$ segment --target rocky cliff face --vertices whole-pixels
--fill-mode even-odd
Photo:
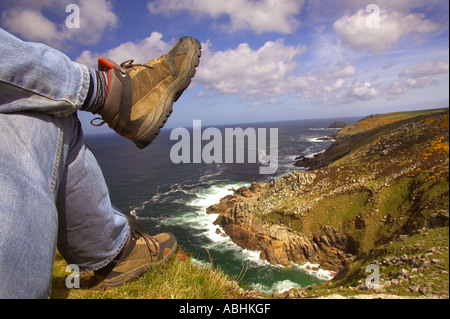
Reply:
[[[253,183],[250,189],[244,186],[235,191],[235,195],[226,197],[218,204],[209,207],[208,213],[221,213],[214,223],[220,226],[233,241],[240,246],[248,249],[261,251],[260,258],[275,264],[289,265],[291,261],[300,264],[307,262],[318,264],[323,268],[329,270],[339,270],[354,259],[355,245],[351,238],[339,233],[335,228],[324,225],[317,234],[308,235],[297,232],[282,223],[275,223],[264,220],[254,212],[262,208],[256,205],[261,202],[261,198],[266,195],[268,190],[273,190],[275,185],[281,181],[275,181],[270,184],[259,184]],[[289,177],[295,177],[303,188],[314,180],[315,174],[296,172]],[[266,201],[264,205],[266,210],[270,210],[271,203]]]
[[[244,248],[261,251],[260,257],[274,264],[289,265],[291,261],[300,264],[307,262],[319,264],[322,269],[340,271],[360,256],[369,252],[379,244],[394,241],[399,237],[425,226],[448,226],[448,174],[448,112],[411,119],[391,127],[376,130],[373,134],[365,131],[363,137],[356,135],[352,138],[360,139],[345,155],[325,167],[308,171],[297,171],[265,184],[253,184],[249,187],[242,187],[216,204],[208,208],[208,213],[220,214],[215,222],[236,243]]]

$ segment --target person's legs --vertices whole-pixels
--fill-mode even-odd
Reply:
[[[58,232],[58,222],[62,225],[58,242],[67,259],[79,265],[81,269],[94,270],[107,264],[121,249],[129,234],[127,219],[112,208],[105,183],[97,163],[89,150],[85,148],[84,139],[75,113],[82,105],[88,93],[90,82],[90,73],[87,67],[76,63],[60,52],[42,44],[25,42],[0,29],[0,41],[2,49],[0,56],[0,245],[0,298],[24,298],[45,297],[49,295],[51,273]],[[65,201],[61,194],[56,208],[57,195],[61,192],[68,196]],[[78,198],[83,207],[72,205]],[[81,236],[74,236],[74,227]],[[94,233],[92,225],[98,228]]]
[[[47,298],[50,292],[51,274],[56,243],[69,263],[77,264],[81,270],[95,270],[109,263],[120,251],[129,236],[129,228],[127,218],[115,210],[110,203],[107,188],[99,167],[90,150],[86,148],[80,125],[75,113],[68,117],[57,118],[43,113],[31,112],[0,114],[0,204],[0,298]],[[25,126],[33,129],[26,130]]]
[[[145,232],[140,232],[134,228],[135,224],[112,206],[104,178],[94,154],[85,142],[81,126],[78,121],[70,129],[71,142],[64,153],[62,177],[59,185],[56,203],[58,214],[58,235],[57,246],[59,251],[68,263],[77,265],[82,272],[95,271],[95,278],[105,286],[116,286],[137,278],[143,273],[154,266],[165,262],[177,250],[177,240],[171,233],[166,233],[150,236]]]
[[[126,241],[130,232],[126,217],[114,208],[111,203],[107,186],[100,168],[93,153],[86,144],[82,132],[81,127],[78,123],[74,131],[74,141],[69,148],[63,172],[62,180],[59,187],[56,205],[59,219],[58,232],[58,250],[68,263],[77,265],[82,272],[96,270],[105,266],[119,253]]]
[[[64,123],[44,114],[38,114],[34,117],[25,115],[10,115],[0,114],[0,256],[0,298],[24,298],[45,297],[48,293],[56,240],[57,224],[57,213],[54,203],[55,191],[59,167],[63,137],[60,133]],[[24,130],[23,127],[30,127],[34,130]]]

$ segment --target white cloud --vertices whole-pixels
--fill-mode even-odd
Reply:
[[[380,11],[379,28],[368,28],[365,21],[370,17],[371,13],[367,13],[363,10],[360,10],[351,16],[345,15],[332,24],[338,36],[343,43],[348,45],[353,49],[359,51],[369,50],[377,53],[389,50],[397,45],[402,37],[409,35],[421,35],[436,31],[441,27],[438,24],[426,19],[424,14],[417,13],[411,14],[403,13],[396,11]]]
[[[387,95],[388,99],[395,99],[413,89],[418,89],[440,84],[444,75],[448,75],[449,71],[449,62],[441,59],[426,62],[410,68],[406,68],[398,74],[398,80],[387,86]]]
[[[213,52],[210,43],[203,44],[203,51],[201,63],[195,78],[195,83],[201,84],[205,86],[202,95],[209,91],[216,91],[221,95],[227,95],[238,94],[244,97],[251,98],[271,97],[281,95],[289,92],[290,88],[288,78],[299,64],[296,59],[307,50],[303,45],[293,46],[286,46],[282,40],[268,41],[262,47],[257,50],[251,49],[247,43],[242,43],[235,49]]]
[[[356,101],[367,101],[376,98],[379,94],[380,93],[378,89],[370,83],[368,82],[355,82],[351,87],[348,92],[347,91],[346,97],[351,99],[347,102],[350,103]]]
[[[206,98],[211,94],[217,94],[221,96],[236,96],[253,106],[266,105],[284,98],[290,95],[295,95],[300,99],[304,100],[308,99],[322,105],[332,105],[347,104],[360,101],[369,101],[381,96],[392,99],[404,94],[411,90],[436,84],[436,80],[432,78],[432,74],[441,74],[448,69],[448,63],[440,60],[427,62],[416,66],[398,71],[406,76],[400,76],[398,81],[385,83],[377,83],[379,77],[363,73],[359,75],[371,80],[358,79],[357,71],[354,65],[339,63],[332,66],[322,66],[322,71],[302,72],[302,58],[307,49],[305,45],[287,45],[282,38],[275,41],[268,41],[258,48],[251,48],[249,44],[242,43],[236,47],[225,50],[214,50],[210,41],[202,43],[202,57],[191,87],[200,86],[197,98]],[[75,61],[96,68],[98,56],[107,57],[119,63],[132,57],[137,62],[145,62],[168,52],[174,43],[175,39],[164,41],[162,33],[154,32],[144,39],[134,42],[126,42],[105,52],[96,53],[89,51],[84,51]]]
[[[393,99],[398,97],[403,94],[404,94],[409,90],[408,86],[401,82],[397,81],[395,81],[390,85],[388,86],[387,93],[388,99]]]
[[[258,1],[240,0],[215,1],[207,0],[157,0],[149,3],[147,7],[151,14],[158,14],[169,15],[174,12],[179,11],[186,11],[195,16],[201,17],[208,16],[215,20],[227,15],[229,22],[220,26],[222,30],[231,33],[241,30],[251,30],[258,34],[266,32],[276,32],[286,34],[292,33],[300,26],[300,22],[297,17],[303,6],[305,0],[262,0]]]
[[[347,65],[335,70],[330,70],[310,73],[308,74],[301,74],[295,77],[293,75],[290,79],[292,93],[296,93],[299,98],[313,99],[326,101],[327,100],[331,102],[336,97],[340,90],[345,88],[346,78],[350,78],[356,75],[356,68],[352,65]]]
[[[203,44],[203,51],[201,63],[194,80],[194,84],[203,85],[203,89],[198,96],[202,97],[213,91],[223,96],[232,95],[237,95],[247,100],[253,101],[256,106],[260,100],[268,98],[278,98],[284,95],[295,95],[303,99],[314,99],[323,100],[330,96],[330,102],[337,92],[343,88],[347,78],[355,77],[357,69],[352,65],[344,65],[339,68],[308,73],[299,73],[301,66],[301,56],[308,49],[302,45],[294,46],[285,44],[282,38],[275,41],[267,41],[260,49],[253,50],[247,43],[243,43],[234,49],[214,52],[209,42]]]
[[[81,55],[75,61],[93,68],[97,67],[97,61],[99,57],[106,57],[114,61],[119,64],[124,61],[131,59],[134,59],[136,63],[143,63],[149,61],[166,53],[170,50],[175,41],[166,42],[162,40],[163,35],[158,32],[153,32],[146,38],[137,42],[126,42],[114,48],[102,53],[93,53],[90,51],[83,51]]]
[[[59,32],[57,26],[42,15],[42,13],[38,11],[27,10],[23,10],[19,8],[13,8],[13,9],[3,12],[1,16],[2,20],[2,25],[9,31],[22,37],[23,39],[46,43],[52,45],[59,43],[63,37],[62,33]]]
[[[326,72],[322,72],[321,77],[326,80],[340,78],[353,76],[356,74],[356,70],[354,66],[353,65],[350,65],[346,66],[341,69],[333,71]]]
[[[19,36],[25,40],[42,42],[53,46],[59,48],[70,41],[82,44],[95,44],[101,40],[106,29],[117,27],[118,18],[112,10],[112,6],[110,2],[105,0],[83,0],[75,1],[65,0],[61,1],[55,0],[37,1],[31,2],[26,0],[9,2],[1,15],[1,24],[6,30]],[[67,17],[71,12],[65,13],[66,6],[72,3],[78,5],[80,10],[80,28],[67,28],[65,23]],[[60,19],[60,22],[55,22],[46,17],[43,12],[50,12]]]
[[[415,67],[409,68],[404,69],[399,75],[399,77],[420,77],[437,75],[442,74],[449,74],[449,62],[442,60],[435,60],[433,61],[428,61]]]
[[[327,85],[324,87],[324,91],[329,92],[333,92],[340,89],[344,84],[346,80],[341,78],[341,79],[336,80],[333,85]]]
[[[407,87],[408,86],[412,88],[421,88],[438,84],[440,82],[436,80],[429,77],[421,77],[419,78],[410,78],[406,80]]]
[[[78,31],[78,34],[74,34],[73,36],[68,35],[69,39],[73,38],[77,42],[83,44],[91,44],[98,43],[102,38],[108,29],[117,27],[118,22],[118,18],[112,10],[112,6],[110,2],[105,0],[79,0],[80,12],[80,29],[69,29],[73,31]]]
[[[442,75],[448,75],[449,71],[449,62],[440,59],[438,60],[432,60],[410,68],[406,68],[398,74],[400,80],[392,83],[388,88],[388,98],[391,99],[397,98],[411,89],[417,89],[437,85],[441,82]]]
[[[412,89],[418,89],[436,85],[437,85],[441,82],[428,76],[423,77],[415,78],[409,78],[403,81],[396,81],[387,87],[386,94],[388,99],[395,99],[408,92]]]

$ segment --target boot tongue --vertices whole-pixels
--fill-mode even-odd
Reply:
[[[114,259],[115,260],[119,263],[127,258],[131,253],[134,249],[136,245],[136,240],[133,236],[129,235],[128,239],[121,251]]]
[[[162,62],[166,61],[164,54],[163,56],[162,56],[158,58],[156,58],[148,62],[145,63],[148,65],[153,66]]]

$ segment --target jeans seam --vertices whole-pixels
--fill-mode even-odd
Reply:
[[[62,118],[61,121],[62,122],[58,135],[58,139],[56,147],[56,152],[53,163],[53,167],[52,172],[50,184],[50,189],[53,196],[55,195],[56,184],[57,182],[60,164],[63,143],[65,118]]]
[[[74,64],[78,65],[81,71],[82,77],[82,83],[78,98],[78,102],[75,108],[77,110],[81,109],[81,107],[83,104],[87,96],[90,84],[90,70],[86,66],[81,64],[76,63]]]

